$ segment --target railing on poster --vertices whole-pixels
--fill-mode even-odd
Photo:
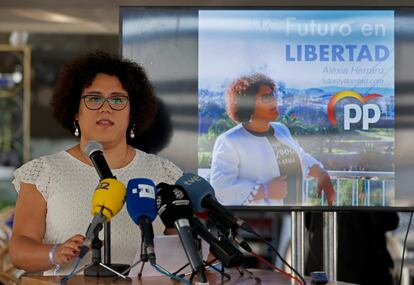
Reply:
[[[336,195],[334,206],[392,206],[395,196],[395,172],[358,171],[328,171],[334,187]],[[317,195],[317,181],[312,178],[307,178],[303,180],[302,195],[302,206],[315,206],[327,204],[324,193]],[[199,175],[209,180],[210,173],[210,169],[203,168],[198,170]]]
[[[335,206],[390,206],[394,200],[395,192],[395,172],[359,171],[328,171],[336,193]],[[317,192],[317,183],[315,179],[310,178],[303,181],[303,188],[302,205],[313,205],[317,204],[325,206],[326,202],[323,191],[321,197],[318,197]]]

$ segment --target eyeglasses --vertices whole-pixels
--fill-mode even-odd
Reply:
[[[277,90],[273,90],[273,91],[269,93],[263,94],[260,95],[260,98],[263,103],[269,103],[273,100],[277,100],[278,96]]]
[[[86,107],[91,110],[97,110],[101,108],[104,104],[107,101],[109,105],[112,110],[120,111],[124,109],[125,109],[128,104],[129,98],[128,96],[116,95],[118,96],[112,96],[108,98],[106,98],[96,95],[84,95],[80,97],[82,98]]]

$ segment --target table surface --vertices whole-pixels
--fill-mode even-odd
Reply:
[[[300,284],[296,282],[293,282],[288,278],[281,274],[273,271],[269,271],[254,269],[250,270],[254,276],[261,279],[261,283],[259,283],[247,273],[242,276],[235,270],[226,271],[231,275],[231,280],[224,283],[218,273],[210,272],[207,275],[210,284],[224,284],[228,285],[233,284],[240,284],[245,285],[249,284],[276,285],[289,285]],[[113,278],[107,278],[85,277],[81,275],[77,275],[64,284],[69,285],[112,284],[122,285],[126,284],[133,285],[163,285],[180,284],[177,282],[173,281],[167,277],[142,277],[141,279],[133,278],[132,282],[119,279],[113,282]],[[45,276],[30,277],[23,277],[22,281],[22,285],[47,285],[60,284],[61,277]],[[352,283],[348,283],[336,281],[329,281],[327,285],[349,285]],[[311,284],[310,280],[307,276],[306,280],[308,284]]]

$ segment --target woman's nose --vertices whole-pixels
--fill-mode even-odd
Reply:
[[[112,112],[112,108],[111,108],[108,100],[105,100],[102,106],[99,110],[101,112]]]

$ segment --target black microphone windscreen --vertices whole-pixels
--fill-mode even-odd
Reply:
[[[158,214],[166,227],[169,228],[174,228],[174,222],[179,219],[185,218],[188,219],[192,217],[193,210],[190,199],[187,193],[181,186],[177,185],[170,185],[165,183],[161,183],[157,185],[157,206]]]

